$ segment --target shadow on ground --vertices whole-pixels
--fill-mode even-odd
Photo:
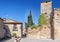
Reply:
[[[4,42],[11,39],[12,38],[8,38],[6,39],[4,38],[0,40],[0,42]]]

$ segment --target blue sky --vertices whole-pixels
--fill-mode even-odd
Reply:
[[[37,21],[40,14],[40,4],[41,0],[0,0],[0,17],[10,19],[11,19],[21,22],[25,23],[23,22],[27,21],[27,17],[29,14],[30,9],[32,11],[33,21],[36,25],[38,22],[39,21]],[[60,7],[60,1],[58,0],[53,0],[53,7]]]

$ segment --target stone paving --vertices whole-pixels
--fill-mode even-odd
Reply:
[[[60,42],[60,40],[50,40],[38,39],[33,39],[23,38],[18,42]],[[10,40],[7,40],[3,41],[5,40],[1,41],[0,42],[14,42],[14,39],[8,39]]]
[[[24,38],[19,42],[60,42],[60,40],[54,40],[46,39],[48,40],[42,39],[30,39]]]

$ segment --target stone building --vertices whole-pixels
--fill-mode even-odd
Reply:
[[[5,21],[2,22],[0,19],[1,23],[0,24],[2,27],[0,27],[4,29],[4,33],[2,33],[6,36],[4,37],[12,37],[13,34],[16,34],[16,36],[22,37],[23,31],[22,25],[23,26],[22,22],[18,22],[14,20],[8,19],[1,19]],[[2,29],[1,28],[1,30],[2,30]]]
[[[60,8],[54,8],[54,26],[57,30],[58,29],[60,28]]]
[[[6,29],[7,27],[10,31],[11,35],[14,33],[16,33],[16,35],[21,37],[23,33],[22,23],[20,22],[15,21],[13,20],[5,19],[4,24]],[[8,34],[8,33],[7,32],[7,34]]]
[[[47,18],[47,27],[49,29],[49,31],[47,30],[49,32],[49,35],[46,34],[47,36],[43,35],[44,33],[41,32],[41,36],[42,36],[41,38],[44,37],[44,38],[51,38],[51,24],[50,24],[50,18],[52,17],[50,16],[52,12],[52,0],[45,0],[45,1],[41,1],[41,4],[40,5],[41,5],[41,13],[40,14],[44,14],[46,17]],[[43,30],[42,30],[43,31]],[[47,37],[48,36],[48,37]]]
[[[52,0],[44,0],[46,1],[41,1],[41,5],[40,3],[41,7],[41,13],[40,14],[42,14],[42,13],[46,15],[44,16],[46,16],[48,21],[47,20],[49,28],[50,26],[50,17],[52,10]]]
[[[43,12],[43,15],[44,13],[47,18],[47,20],[48,26],[47,26],[50,30],[50,31],[49,34],[50,32],[49,39],[50,38],[53,39],[60,39],[60,35],[59,37],[60,33],[60,8],[56,8],[52,9],[52,0],[44,0],[46,1],[42,1],[41,4],[41,15]],[[48,37],[45,36],[45,35],[42,37],[44,37],[49,38]],[[45,32],[42,33],[43,35],[44,33]],[[47,29],[47,31],[48,31],[48,30]],[[47,35],[47,34],[46,33],[46,35]]]
[[[60,8],[54,8],[54,31],[55,29],[54,33],[55,31],[54,35],[55,39],[60,39]]]
[[[4,27],[4,23],[3,22],[4,20],[0,18],[0,39],[4,38],[5,34],[5,31],[3,27]]]

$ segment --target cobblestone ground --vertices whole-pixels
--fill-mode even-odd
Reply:
[[[60,40],[50,40],[38,39],[33,39],[23,38],[18,42],[60,42]],[[8,39],[10,40],[6,40],[0,41],[1,42],[14,42],[14,39]]]

